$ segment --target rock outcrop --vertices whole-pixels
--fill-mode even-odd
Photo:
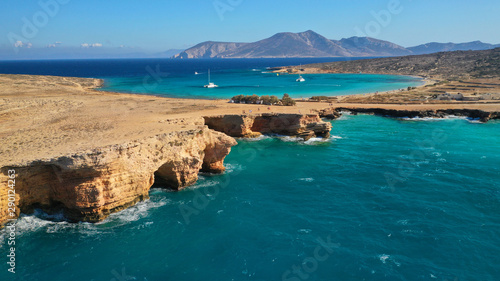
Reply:
[[[319,116],[330,119],[335,119],[341,116],[341,112],[344,111],[350,112],[354,114],[362,113],[363,114],[371,114],[390,117],[403,118],[405,117],[410,118],[444,118],[447,116],[458,116],[478,119],[482,122],[486,122],[492,119],[500,119],[500,112],[492,112],[474,109],[449,109],[427,110],[402,110],[378,108],[345,108],[340,107],[336,108],[330,108],[319,111]]]
[[[318,111],[318,115],[323,118],[330,119],[328,120],[333,120],[338,118],[342,115],[339,109],[338,111],[337,108],[328,108],[326,109],[325,109]]]
[[[233,137],[256,137],[262,134],[266,134],[270,135],[274,134],[278,135],[295,136],[308,140],[312,137],[329,137],[330,131],[332,127],[330,123],[322,121],[320,117],[316,114],[310,114],[306,115],[298,114],[285,114],[265,113],[260,115],[225,115],[204,117],[205,123],[209,128],[226,134]]]
[[[65,217],[71,221],[81,221],[96,222],[103,219],[113,212],[121,210],[149,197],[149,190],[153,183],[159,183],[169,188],[179,190],[197,181],[199,171],[220,173],[224,171],[223,160],[237,141],[226,135],[209,129],[205,126],[197,130],[183,131],[164,134],[120,145],[109,146],[58,158],[38,161],[21,165],[13,165],[1,168],[0,182],[8,183],[8,170],[13,169],[17,175],[15,179],[16,216],[21,212],[30,214],[36,207],[48,212],[64,210]],[[10,219],[8,207],[7,186],[3,184],[0,188],[0,225]]]

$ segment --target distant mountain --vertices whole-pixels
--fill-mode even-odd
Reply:
[[[278,33],[266,39],[251,43],[216,42],[212,41],[203,42],[173,56],[173,58],[191,59],[192,58],[262,58],[297,57],[382,57],[427,54],[446,51],[467,50],[483,50],[492,49],[500,46],[477,41],[459,44],[453,43],[430,43],[408,48],[390,42],[367,37],[356,37],[346,38],[339,40],[331,40],[313,31],[309,31],[298,33],[289,33],[291,32]]]
[[[375,56],[391,56],[408,55],[412,52],[403,47],[389,42],[367,37],[355,37],[339,40],[331,40],[313,31],[309,31],[298,33],[283,32],[257,42],[249,43],[215,42],[211,41],[201,43],[174,56],[174,58],[263,58],[288,57],[352,57]]]
[[[405,48],[396,44],[386,41],[376,39],[368,37],[350,37],[352,38],[342,39],[337,42],[344,48],[350,51],[353,54],[351,55],[360,57],[365,56],[400,56],[409,55],[413,53]]]
[[[418,55],[423,54],[427,54],[439,52],[452,51],[456,51],[479,50],[486,50],[495,48],[500,46],[500,44],[496,45],[480,42],[482,41],[474,41],[472,42],[455,44],[457,43],[437,43],[435,42],[424,44],[417,46],[408,48],[408,50],[411,50],[414,54]]]
[[[170,58],[175,55],[185,50],[181,49],[170,49],[166,51],[154,54],[155,57],[164,58],[162,57],[169,58]]]

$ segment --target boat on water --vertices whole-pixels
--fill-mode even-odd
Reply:
[[[193,74],[198,75],[199,73],[195,71],[195,73]]]
[[[203,86],[206,88],[215,88],[219,86],[217,85],[212,82],[210,82],[210,68],[208,71],[208,84]]]
[[[305,82],[305,80],[299,73],[299,78],[296,79],[297,82]],[[300,66],[298,71],[300,71],[298,72],[303,71],[301,64],[300,65]]]

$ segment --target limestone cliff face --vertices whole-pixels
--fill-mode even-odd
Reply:
[[[383,116],[398,117],[406,117],[413,118],[417,117],[422,118],[443,118],[450,115],[467,117],[471,118],[478,119],[482,122],[487,122],[494,119],[500,119],[500,112],[495,111],[491,112],[474,109],[449,109],[427,110],[402,110],[378,108],[347,108],[340,107],[336,108],[329,108],[319,111],[319,116],[330,119],[335,119],[341,116],[341,111],[347,111],[356,114],[360,113],[365,114],[371,114]]]
[[[266,114],[253,116],[241,115],[226,115],[205,117],[205,123],[210,128],[220,132],[223,132],[230,136],[237,137],[254,137],[263,134],[274,134],[301,137],[306,140],[316,136],[321,137],[328,137],[332,128],[330,123],[322,121],[317,114],[302,115],[300,114]]]
[[[198,130],[175,132],[161,135],[120,145],[114,145],[59,158],[34,162],[24,165],[1,167],[0,182],[8,183],[8,169],[15,169],[17,175],[15,184],[17,215],[21,212],[30,213],[35,207],[49,212],[63,209],[67,218],[74,221],[84,221],[95,222],[103,219],[111,213],[128,207],[148,197],[149,190],[154,182],[161,183],[170,188],[178,190],[197,181],[199,170],[220,173],[224,171],[223,160],[236,143],[235,139],[204,127]],[[8,219],[7,185],[3,183],[0,187],[0,225]]]

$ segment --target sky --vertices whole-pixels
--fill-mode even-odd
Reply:
[[[392,42],[407,47],[430,42],[466,42],[478,40],[496,44],[500,43],[500,0],[478,0],[474,1],[456,0],[316,0],[170,0],[166,1],[154,0],[107,0],[103,1],[89,0],[2,0],[0,12],[0,48],[11,50],[13,45],[26,48],[50,48],[75,47],[88,49],[109,48],[118,48],[130,51],[162,52],[171,49],[185,49],[204,41],[252,42],[269,37],[279,32],[298,32],[313,30],[330,39],[339,39],[354,36],[368,36]]]

